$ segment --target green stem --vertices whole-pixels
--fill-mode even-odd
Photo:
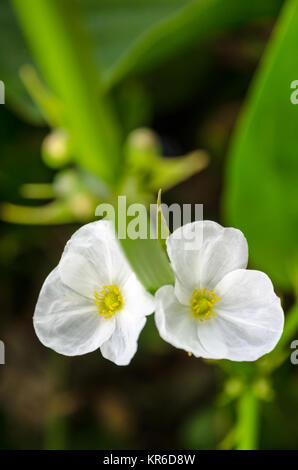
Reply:
[[[104,96],[99,77],[98,69],[95,65],[84,33],[81,29],[75,9],[75,2],[67,0],[12,0],[18,16],[34,55],[48,83],[52,90],[63,105],[65,115],[63,117],[65,125],[76,144],[77,152],[75,156],[77,163],[99,176],[111,184],[115,183],[120,173],[120,135],[110,105]]]
[[[48,124],[52,127],[59,127],[63,125],[62,121],[63,111],[63,107],[61,103],[44,85],[41,81],[34,67],[28,64],[21,66],[19,72],[20,78],[21,78],[27,90],[33,99],[38,105],[41,110],[44,117]]]
[[[258,399],[253,392],[251,388],[247,388],[243,393],[240,398],[238,404],[238,421],[237,425],[238,433],[238,443],[237,450],[254,450],[257,448],[258,436],[259,408],[259,403]]]
[[[20,192],[23,197],[29,199],[51,199],[55,197],[56,195],[52,184],[44,183],[37,183],[35,184],[23,184],[20,189]]]
[[[37,207],[23,206],[7,203],[0,205],[0,219],[6,222],[27,225],[47,225],[69,223],[76,221],[76,216],[64,202],[60,201],[56,201]]]

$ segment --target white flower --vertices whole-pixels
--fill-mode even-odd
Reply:
[[[99,347],[103,356],[119,365],[127,365],[135,354],[139,335],[146,322],[146,316],[154,311],[153,297],[147,293],[134,274],[122,252],[111,223],[107,221],[98,221],[86,225],[79,229],[71,238],[66,246],[58,266],[50,273],[41,290],[33,320],[36,333],[43,344],[62,354],[70,356],[81,355],[95,350]]]
[[[284,317],[279,298],[275,295],[271,281],[266,274],[255,270],[247,270],[248,250],[246,239],[240,231],[232,228],[224,228],[212,221],[205,221],[188,224],[175,231],[167,240],[167,250],[176,278],[175,287],[169,285],[161,287],[156,294],[156,311],[155,318],[157,327],[162,338],[176,347],[192,353],[197,357],[213,359],[229,359],[235,361],[252,361],[271,351],[279,340],[283,329]],[[197,244],[197,249],[187,250],[187,240],[192,234]]]

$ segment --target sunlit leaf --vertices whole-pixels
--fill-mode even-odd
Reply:
[[[125,226],[123,226],[123,220],[124,214],[121,215],[122,224],[120,227],[120,222],[118,219],[118,212],[119,208],[115,208],[115,225],[119,237],[119,227],[121,230],[120,242],[131,266],[139,279],[148,291],[153,293],[161,286],[174,283],[174,276],[168,259],[158,240],[153,237],[154,231],[153,231],[148,217],[146,225],[146,238],[140,238],[132,239],[129,233],[129,224],[136,218],[125,215],[126,219]]]
[[[298,16],[298,1],[290,0],[286,5],[260,67],[250,93],[231,148],[226,183],[225,211],[229,223],[243,230],[248,239],[250,250],[250,258],[254,266],[266,271],[280,286],[289,287],[293,269],[298,260],[297,234],[298,230],[298,187],[297,183],[298,173],[298,106],[293,104],[290,99],[292,93],[291,84],[293,80],[298,78],[298,64],[295,53],[297,46]]]

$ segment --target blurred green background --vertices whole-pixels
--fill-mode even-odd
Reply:
[[[0,215],[1,221],[0,256],[1,298],[0,337],[6,347],[6,365],[0,365],[0,449],[209,449],[222,448],[298,449],[298,368],[290,363],[290,343],[297,332],[298,316],[295,298],[298,291],[298,106],[290,99],[295,90],[290,84],[298,78],[297,46],[298,40],[298,0],[224,0],[0,0],[0,79],[5,83],[6,105],[0,105]],[[72,358],[60,356],[42,346],[33,332],[32,317],[40,288],[45,278],[58,262],[66,241],[80,225],[94,219],[94,208],[101,202],[114,201],[118,194],[126,194],[131,202],[155,203],[159,187],[163,189],[163,203],[204,203],[204,218],[240,228],[249,240],[250,266],[265,271],[272,279],[283,304],[287,319],[285,333],[276,351],[254,364],[202,361],[175,349],[160,339],[151,317],[142,333],[137,354],[129,367],[118,367],[102,358],[99,352]],[[129,260],[146,287],[153,291],[168,280],[168,266],[159,245],[148,246],[135,243],[125,247]],[[160,266],[158,278],[150,271],[150,265]]]

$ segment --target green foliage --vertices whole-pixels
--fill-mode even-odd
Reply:
[[[208,165],[209,159],[205,152],[197,150],[181,157],[165,158],[162,155],[162,145],[160,139],[152,130],[145,128],[135,130],[129,134],[125,144],[126,170],[124,174],[122,190],[126,193],[131,195],[132,200],[138,199],[139,195],[143,194],[143,200],[148,199],[151,203],[152,197],[152,192],[155,195],[160,189],[167,190],[187,179],[194,174],[202,170]]]
[[[53,92],[64,105],[64,112],[63,121],[67,130],[76,145],[75,160],[83,167],[99,176],[110,184],[114,184],[120,172],[120,134],[108,98],[103,96],[100,80],[86,39],[78,21],[76,9],[69,1],[27,0],[26,4],[19,0],[14,0],[15,7],[30,45],[48,84]]]
[[[96,59],[96,65],[102,76],[105,86],[109,88],[127,76],[148,70],[178,53],[184,51],[193,43],[215,34],[237,27],[254,19],[278,14],[282,0],[269,0],[262,2],[255,0],[246,1],[232,0],[186,0],[182,2],[178,0],[131,0],[124,2],[120,0],[77,0],[84,18],[84,24],[92,43]],[[1,78],[8,84],[7,95],[12,106],[35,122],[40,122],[41,116],[37,108],[29,97],[17,73],[23,65],[33,62],[23,41],[21,32],[10,4],[10,0],[2,0],[0,6],[0,47],[6,48],[0,54],[0,62]],[[74,6],[72,1],[68,12],[71,12]],[[5,52],[9,41],[10,53]],[[34,11],[28,3],[28,11]]]
[[[251,259],[254,265],[268,273],[280,286],[289,288],[293,279],[294,267],[298,260],[297,243],[298,219],[298,187],[297,183],[298,165],[298,142],[297,138],[298,118],[298,107],[290,101],[292,81],[298,78],[298,62],[292,58],[297,42],[298,18],[298,1],[288,0],[261,64],[243,112],[231,149],[226,181],[225,211],[229,223],[243,230],[248,240]]]
[[[167,258],[166,255],[159,244],[157,240],[151,239],[140,239],[132,240],[127,238],[127,239],[121,241],[122,246],[129,261],[138,277],[147,290],[154,294],[158,288],[164,285],[173,284],[174,282],[174,277]]]
[[[235,0],[184,0],[131,0],[124,2],[120,0],[106,0],[99,2],[95,0],[79,0],[86,15],[86,24],[93,34],[95,49],[103,64],[105,81],[110,86],[129,74],[143,71],[151,68],[189,47],[192,43],[231,28],[236,27],[253,19],[277,13],[281,2],[280,0],[270,0],[262,3],[256,0],[241,2]]]

